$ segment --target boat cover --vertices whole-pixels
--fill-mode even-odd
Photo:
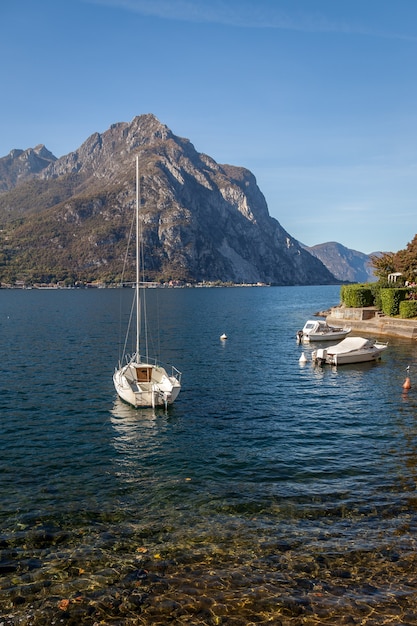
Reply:
[[[327,353],[332,355],[337,354],[348,353],[354,351],[360,350],[364,348],[369,347],[371,344],[369,340],[365,338],[359,337],[347,337],[339,343],[327,349]]]

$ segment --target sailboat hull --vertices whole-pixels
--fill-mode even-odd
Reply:
[[[113,378],[115,389],[120,398],[135,408],[145,407],[167,406],[173,403],[177,397],[181,388],[180,381],[174,376],[169,376],[163,367],[147,364],[132,362],[122,368],[115,371]]]

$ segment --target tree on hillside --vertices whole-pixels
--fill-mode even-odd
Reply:
[[[395,253],[385,253],[379,256],[375,255],[371,255],[371,263],[375,274],[379,280],[386,280],[389,273],[400,272],[403,276],[404,281],[417,282],[417,235],[415,235],[412,241],[408,243],[406,248]]]
[[[414,283],[417,279],[417,235],[415,235],[412,241],[408,243],[406,249],[400,251],[396,253],[395,258],[396,271],[401,272],[406,280]]]
[[[375,276],[380,280],[386,280],[388,275],[396,271],[394,261],[394,253],[384,253],[380,255],[371,255],[370,259],[372,267],[373,267]]]

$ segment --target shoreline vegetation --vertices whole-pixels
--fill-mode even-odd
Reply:
[[[330,308],[325,315],[327,323],[332,326],[350,326],[354,332],[369,333],[373,335],[396,337],[417,340],[417,291],[415,283],[405,279],[401,273],[389,275],[373,284],[342,284],[340,292],[340,302],[338,306]]]

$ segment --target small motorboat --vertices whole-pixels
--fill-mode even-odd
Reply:
[[[372,339],[368,339],[360,337],[347,337],[335,345],[327,348],[317,349],[312,352],[312,361],[320,365],[328,364],[335,365],[352,364],[379,360],[383,351],[388,347],[388,343],[383,343]]]
[[[325,321],[319,320],[308,320],[305,324],[302,330],[297,332],[297,338],[298,342],[323,341],[335,341],[344,339],[351,331],[351,327],[337,327],[329,326]]]

